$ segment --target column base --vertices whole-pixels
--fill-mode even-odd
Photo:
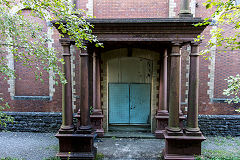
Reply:
[[[70,126],[61,126],[59,130],[59,133],[64,134],[70,134],[74,132],[74,126],[72,125]]]
[[[74,132],[77,134],[92,134],[93,132],[93,130],[91,126],[89,125],[87,126],[82,126],[78,127],[78,129]]]
[[[104,129],[96,129],[96,131],[95,131],[98,137],[102,138],[103,136],[104,138]]]
[[[157,122],[157,128],[155,132],[155,137],[160,139],[164,139],[163,132],[168,125],[168,120],[169,118],[168,113],[164,113],[164,115],[161,111],[161,114],[159,111],[155,117]],[[180,123],[180,128],[182,128],[183,124],[183,120],[187,119],[185,118],[187,117],[181,116],[179,117]]]
[[[102,110],[100,109],[94,109],[92,115],[102,115]]]
[[[90,118],[91,124],[93,128],[97,134],[98,137],[103,137],[104,135],[104,130],[102,126],[103,119],[104,115],[100,114],[102,115],[97,115],[93,114],[95,115],[90,115]],[[81,126],[80,125],[80,115],[78,115],[80,114],[76,115],[73,117],[78,119],[78,121],[77,127]]]
[[[167,113],[166,115],[157,115],[155,116],[157,123],[157,129],[155,131],[155,137],[160,139],[164,139],[163,132],[168,125],[168,121],[169,117]]]
[[[184,132],[186,136],[201,136],[202,134],[202,132],[201,131],[191,132],[185,129],[184,128]]]
[[[163,158],[166,160],[194,160],[194,156],[197,155],[201,155],[201,142],[205,140],[206,139],[203,135],[199,136],[188,136],[185,134],[184,134],[180,136],[175,136],[167,135],[169,134],[165,131],[162,133],[164,134],[165,142],[165,148],[163,151]]]
[[[59,140],[59,152],[56,156],[60,157],[61,159],[62,160],[75,160],[79,159],[90,160],[94,160],[96,156],[97,149],[93,146],[94,135],[93,132],[90,134],[64,134],[58,133],[54,136],[57,137]]]
[[[104,135],[104,130],[102,126],[103,126],[103,119],[104,115],[100,114],[102,115],[98,115],[92,114],[94,115],[90,115],[91,125],[92,123],[93,128],[96,132],[98,137],[103,137]]]
[[[183,136],[183,131],[181,129],[178,131],[172,131],[167,128],[166,129],[166,130],[167,131],[163,131],[163,134],[166,132],[167,135],[170,136]],[[164,136],[164,138],[165,138],[165,137]]]

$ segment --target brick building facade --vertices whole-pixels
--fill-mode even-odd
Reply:
[[[54,80],[50,78],[48,73],[44,73],[44,83],[35,81],[34,74],[23,66],[18,62],[14,61],[13,57],[7,55],[9,60],[9,66],[15,69],[19,78],[15,80],[0,81],[0,93],[2,97],[8,101],[11,107],[8,111],[21,112],[61,112],[62,99],[61,85],[54,85]],[[200,57],[200,73],[199,114],[208,115],[230,115],[239,114],[234,110],[239,107],[239,104],[228,104],[223,101],[228,97],[222,96],[222,91],[227,85],[224,79],[231,75],[237,74],[240,66],[239,54],[234,51],[229,54],[217,53],[221,48],[213,48],[211,52],[212,59],[206,61],[204,57]],[[106,0],[81,0],[75,1],[77,8],[86,10],[88,14],[94,16],[98,19],[136,18],[177,18],[180,8],[180,0],[130,0],[120,0],[116,1]],[[107,80],[109,79],[107,71],[106,62],[112,56],[105,56],[110,52],[114,52],[118,58],[127,53],[129,48],[122,47],[119,55],[117,50],[112,50],[102,53],[101,58],[101,106],[105,115],[103,119],[105,131],[108,126],[108,96],[108,85]],[[159,79],[159,57],[150,51],[144,50],[135,47],[131,49],[134,58],[134,52],[143,53],[153,61],[152,83],[151,96],[151,123],[153,127],[155,122],[154,117],[159,103],[158,101]],[[76,114],[80,105],[80,58],[77,54],[81,51],[73,46],[71,47],[72,77],[72,85],[73,109]],[[190,45],[184,45],[182,49],[181,76],[181,109],[185,114],[187,110],[189,75],[190,61],[188,57],[191,49]],[[33,20],[34,22],[44,24],[45,31],[53,41],[47,44],[49,48],[53,47],[62,53],[62,47],[59,41],[59,34],[57,30],[49,26],[49,22],[45,22],[35,17],[29,17],[29,10],[18,7],[23,10],[23,13]],[[205,17],[210,15],[210,11],[207,11],[202,4],[205,0],[190,0],[190,8],[194,17]],[[204,32],[206,38],[200,46],[200,50],[203,49],[210,36],[210,31],[213,26],[208,26]],[[18,10],[13,11],[17,12]]]

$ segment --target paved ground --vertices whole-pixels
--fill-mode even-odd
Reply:
[[[54,136],[54,134],[50,133],[40,133],[20,132],[0,132],[0,157],[9,157],[22,159],[31,160],[42,160],[42,159],[55,156],[56,153],[58,148],[58,141]]]
[[[58,140],[55,138],[53,133],[40,133],[18,132],[0,132],[0,158],[5,157],[9,157],[22,159],[29,160],[41,160],[45,158],[54,157],[58,150]],[[129,160],[134,158],[150,160],[151,159],[158,159],[164,146],[164,141],[157,139],[149,139],[127,138],[117,138],[114,137],[110,138],[106,138],[100,139],[94,144],[98,149],[98,153],[104,155],[105,159],[118,159]],[[235,157],[240,154],[240,137],[233,138],[231,137],[227,138],[221,137],[209,137],[202,145],[203,152],[208,156],[219,154],[221,156],[224,154],[229,157],[230,156]],[[234,157],[229,159],[235,159]]]
[[[158,157],[160,157],[162,149],[163,149],[164,145],[164,140],[154,139],[146,139],[126,138],[106,138],[101,140],[104,142],[100,142],[96,143],[96,147],[98,148],[98,152],[103,154],[106,159],[115,159],[119,158],[126,159],[134,159],[132,158],[139,159],[147,159],[145,160],[154,159],[158,159]]]

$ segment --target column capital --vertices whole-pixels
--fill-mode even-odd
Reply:
[[[168,49],[166,47],[164,50],[163,56],[162,54],[163,58],[165,57],[168,57]]]
[[[92,49],[92,45],[89,44],[92,44],[88,41],[83,41],[83,44],[82,45],[86,47],[82,48],[81,49],[80,56],[91,56],[93,51]]]
[[[80,52],[80,57],[85,56],[89,56],[89,54],[87,48],[82,48]]]
[[[98,53],[100,53],[99,48],[92,48],[93,56],[93,57],[100,58],[100,54]]]
[[[63,48],[63,51],[62,56],[71,56],[70,49],[71,44],[71,40],[68,38],[63,38],[59,39],[59,41],[61,44]]]
[[[200,41],[191,41],[190,44],[192,46],[198,46],[202,43],[201,39]]]
[[[181,56],[181,42],[177,41],[176,42],[172,42],[172,50],[170,54],[170,56]]]
[[[199,56],[200,55],[199,52],[199,46],[201,42],[191,42],[191,51],[190,56]]]

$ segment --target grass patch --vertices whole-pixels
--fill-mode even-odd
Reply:
[[[227,138],[225,137],[216,136],[218,137],[214,137],[214,141],[215,145],[216,145],[220,146],[225,144],[227,140]]]
[[[95,160],[102,160],[104,157],[105,156],[101,153],[97,153],[96,156]]]
[[[51,150],[58,151],[59,149],[59,145],[52,145],[45,148],[47,150]]]
[[[227,152],[229,151],[221,150],[210,150],[204,149],[202,152],[202,157],[196,157],[197,160],[239,160],[240,158],[240,150],[239,153]]]

